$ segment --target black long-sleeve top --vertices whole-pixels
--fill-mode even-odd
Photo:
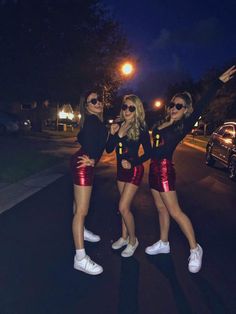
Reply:
[[[106,152],[111,153],[115,148],[116,150],[117,162],[118,166],[121,166],[121,162],[123,158],[124,159],[130,162],[132,167],[136,166],[141,164],[150,158],[151,152],[151,145],[149,132],[146,128],[145,130],[141,131],[139,138],[137,141],[128,139],[127,135],[121,138],[119,137],[118,132],[114,135],[110,134],[106,145]],[[143,146],[144,154],[140,156],[138,154],[139,148],[141,144]]]
[[[96,115],[92,114],[85,116],[85,119],[83,127],[77,135],[77,139],[78,141],[81,145],[83,150],[91,159],[95,159],[97,161],[100,159],[104,150],[106,145],[107,135],[108,135],[107,130],[104,124]]]
[[[196,105],[192,114],[188,118],[184,118],[183,123],[183,127],[178,127],[178,122],[159,130],[158,127],[154,128],[152,134],[153,141],[152,156],[153,159],[167,159],[171,160],[175,149],[179,142],[183,140],[183,139],[190,131],[198,119],[204,109],[215,95],[218,89],[221,87],[222,83],[220,80],[216,80],[210,87],[206,93],[199,101]]]

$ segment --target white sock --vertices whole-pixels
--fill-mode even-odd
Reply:
[[[164,245],[167,245],[168,243],[168,241],[163,241],[161,240]]]
[[[86,256],[85,249],[76,249],[76,258],[79,262],[81,260]]]

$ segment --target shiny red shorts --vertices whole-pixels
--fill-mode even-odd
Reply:
[[[78,157],[83,155],[85,154],[83,150],[81,149],[80,149],[71,157],[71,161],[70,166],[71,164],[71,170],[73,179],[73,183],[76,185],[83,186],[91,186],[93,185],[94,171],[94,167],[90,166],[80,167],[82,168],[77,168],[79,165],[76,163],[79,161]]]
[[[172,161],[167,159],[158,160],[152,159],[150,164],[149,179],[149,184],[150,188],[158,191],[161,192],[175,191],[175,186],[176,178],[174,166]]]
[[[135,185],[139,186],[142,180],[144,172],[144,167],[142,164],[129,169],[125,169],[120,165],[117,166],[117,180],[122,182],[131,183]]]

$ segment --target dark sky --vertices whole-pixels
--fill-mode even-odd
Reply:
[[[140,60],[138,75],[132,83],[145,97],[154,96],[154,93],[161,94],[163,93],[168,83],[177,81],[189,76],[197,80],[209,69],[213,67],[220,68],[233,59],[236,55],[236,4],[235,0],[200,0],[196,1],[186,0],[148,0],[144,1],[124,0],[102,0],[112,12],[116,19],[121,23],[131,45],[134,53]]]

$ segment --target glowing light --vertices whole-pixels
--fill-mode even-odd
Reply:
[[[80,120],[81,118],[81,114],[79,112],[78,117]]]
[[[163,103],[159,100],[157,100],[154,102],[154,106],[157,108],[160,108],[162,104]]]
[[[67,117],[67,113],[63,111],[60,111],[59,114],[58,114],[60,119],[66,119]]]
[[[134,67],[131,63],[127,62],[123,64],[121,70],[124,75],[128,75],[132,74],[134,70]]]

